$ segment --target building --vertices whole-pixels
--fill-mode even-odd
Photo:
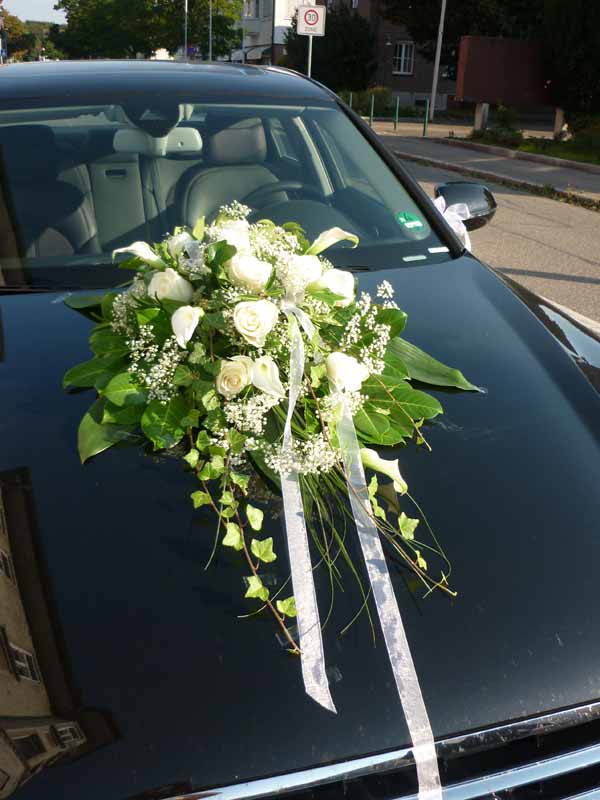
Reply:
[[[29,473],[23,469],[0,473],[0,798],[5,798],[40,771],[60,761],[84,755],[114,740],[117,734],[104,713],[81,708],[72,684],[35,540],[35,519]]]
[[[412,106],[424,102],[430,96],[433,76],[433,63],[421,56],[406,30],[383,19],[380,13],[378,0],[349,0],[353,8],[370,22],[375,38],[375,55],[376,65],[371,84],[387,87],[403,106]],[[262,63],[275,63],[284,51],[285,33],[290,26],[297,8],[301,3],[297,0],[244,0],[242,25],[243,29],[243,50],[234,51],[231,60],[257,64]],[[436,109],[445,109],[455,92],[455,82],[444,77],[444,70],[442,66],[436,99]],[[328,0],[329,7],[340,0]]]

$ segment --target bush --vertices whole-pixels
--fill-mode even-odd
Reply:
[[[502,128],[492,128],[484,131],[473,131],[470,137],[472,140],[487,144],[502,146],[502,147],[517,148],[523,143],[524,139],[522,132],[517,130]]]
[[[374,87],[371,89],[352,93],[352,107],[355,112],[361,115],[368,115],[370,111],[371,96],[374,95],[374,116],[383,116],[388,114],[393,110],[394,102],[391,92],[386,87]],[[341,100],[349,104],[349,100],[350,92],[345,90],[340,93]]]
[[[499,105],[493,114],[492,127],[501,130],[518,130],[518,116],[515,110],[501,105]]]

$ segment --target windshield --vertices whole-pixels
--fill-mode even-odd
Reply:
[[[336,266],[365,269],[398,267],[448,259],[448,250],[402,184],[341,109],[333,106],[318,107],[228,103],[182,103],[150,96],[131,95],[112,105],[0,109],[0,285],[60,288],[102,288],[122,283],[125,276],[112,261],[112,251],[136,241],[159,242],[177,226],[193,227],[199,216],[212,222],[221,206],[237,200],[252,208],[251,220],[269,218],[277,223],[298,222],[311,240],[325,229],[338,226],[359,236],[361,245],[354,250],[341,246],[327,253]]]

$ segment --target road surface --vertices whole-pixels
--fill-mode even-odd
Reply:
[[[498,203],[498,209],[492,222],[487,226],[471,234],[473,251],[480,259],[539,294],[594,320],[600,322],[600,213],[487,182]],[[448,172],[406,161],[405,165],[431,197],[435,183],[461,178],[456,172]]]

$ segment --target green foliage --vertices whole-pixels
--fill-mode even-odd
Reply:
[[[82,418],[78,432],[78,449],[82,464],[90,458],[131,437],[131,427],[122,425],[103,424],[104,399],[97,399]]]
[[[407,517],[403,511],[398,518],[398,524],[402,537],[408,540],[414,540],[414,533],[419,523],[419,519],[411,518]]]
[[[271,537],[264,540],[251,539],[251,553],[260,561],[266,563],[270,563],[276,560],[277,557],[273,550],[273,540]]]
[[[244,544],[243,535],[239,526],[234,523],[228,522],[226,526],[226,533],[222,543],[225,546],[230,547],[237,551],[243,550]]]
[[[164,404],[158,400],[153,400],[147,405],[141,421],[142,429],[144,433],[153,444],[155,449],[170,448],[179,442],[185,434],[185,429],[181,426],[181,421],[187,413],[189,406],[181,395],[176,395]]]
[[[251,527],[254,531],[261,531],[263,523],[264,515],[263,511],[255,507],[248,503],[246,507],[246,515],[249,523]]]
[[[296,617],[297,613],[295,602],[295,598],[292,596],[282,600],[276,600],[276,607],[279,612],[284,616],[292,618]]]
[[[394,99],[390,90],[385,87],[378,86],[365,90],[352,92],[352,109],[359,115],[366,116],[370,113],[371,105],[371,97],[374,96],[373,107],[375,116],[384,116],[388,115],[393,111]],[[341,97],[348,105],[350,101],[350,90],[345,89],[338,93]],[[411,107],[410,109],[403,109],[408,115],[413,116],[417,112]]]
[[[458,369],[448,367],[404,339],[397,338],[392,340],[389,346],[389,352],[401,360],[408,371],[410,377],[423,383],[440,386],[457,388],[466,391],[480,391],[477,387],[468,381]]]
[[[367,87],[374,68],[374,39],[368,20],[344,4],[328,9],[325,37],[314,39],[313,46],[312,76],[336,92],[344,89],[359,91]],[[283,65],[302,72],[306,72],[308,37],[296,34],[295,17],[286,34],[286,46],[287,54],[283,60]]]
[[[245,598],[256,598],[266,602],[269,597],[269,592],[268,588],[264,586],[261,580],[258,576],[252,576],[248,578],[248,588],[245,594]]]

